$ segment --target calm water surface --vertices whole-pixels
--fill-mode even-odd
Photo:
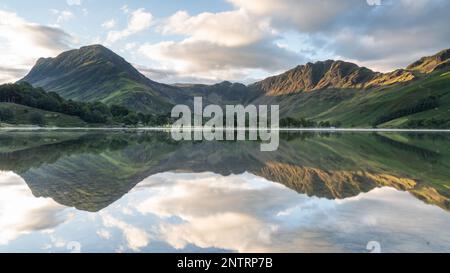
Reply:
[[[3,132],[0,137],[0,252],[306,252],[369,252],[367,244],[375,245],[382,252],[450,252],[450,134],[417,133],[290,133],[281,135],[279,151],[261,153],[259,142],[175,142],[164,132],[108,132],[99,133],[79,132]]]

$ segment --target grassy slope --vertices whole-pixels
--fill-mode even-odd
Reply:
[[[148,80],[118,55],[101,46],[96,45],[66,52],[53,59],[41,61],[32,70],[23,80],[37,87],[42,87],[47,91],[54,91],[66,99],[89,102],[100,101],[110,105],[113,104],[118,104],[139,112],[158,114],[164,114],[170,111],[171,105],[165,96],[164,90],[157,90],[156,84],[152,85]],[[161,89],[168,89],[166,87],[161,86]]]
[[[426,76],[426,78],[414,81],[408,84],[400,84],[392,87],[366,91],[358,90],[325,90],[298,94],[270,100],[273,104],[277,99],[281,106],[281,115],[294,117],[298,118],[302,117],[319,121],[331,121],[333,122],[340,121],[343,127],[372,127],[372,124],[381,116],[415,105],[417,102],[430,96],[435,96],[439,97],[440,107],[436,109],[423,112],[393,120],[378,127],[394,127],[399,128],[404,127],[407,122],[412,119],[429,119],[433,118],[437,119],[450,120],[450,72],[437,72]]]
[[[0,103],[0,109],[10,109],[14,114],[15,120],[13,125],[30,125],[30,116],[34,113],[41,114],[45,122],[45,126],[64,127],[83,127],[88,124],[80,119],[80,118],[59,113],[46,111],[21,105],[9,103]]]
[[[105,89],[111,89],[116,90],[100,100],[109,105],[115,104],[124,106],[130,109],[145,113],[162,114],[168,113],[173,106],[163,98],[162,98],[153,90],[149,87],[135,82],[129,79],[124,78],[120,80],[120,84],[114,87],[112,81],[104,86]]]
[[[450,71],[445,73],[439,73],[434,75],[423,82],[423,84],[416,85],[416,92],[420,92],[421,89],[423,95],[431,94],[439,97],[440,104],[438,108],[407,116],[385,123],[382,127],[392,128],[397,127],[402,127],[410,120],[428,120],[433,118],[440,120],[450,120]]]

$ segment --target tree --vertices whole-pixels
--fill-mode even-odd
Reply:
[[[127,115],[124,119],[124,123],[128,125],[137,125],[139,123],[139,119],[137,115],[135,113],[131,113]]]
[[[89,103],[89,108],[91,111],[101,113],[101,114],[106,116],[111,114],[109,107],[105,104],[100,102],[95,102],[90,104]]]
[[[377,119],[374,123],[373,125],[376,126],[404,116],[406,116],[422,112],[433,109],[439,107],[439,101],[437,97],[435,96],[430,96],[428,97],[418,101],[413,105],[382,116]]]
[[[12,110],[7,108],[3,109],[0,109],[0,121],[10,123],[14,122],[15,118],[15,116]]]
[[[115,117],[124,117],[128,115],[129,114],[129,110],[126,108],[122,106],[116,105],[112,105],[110,110],[111,114]]]
[[[38,125],[40,126],[45,125],[45,122],[42,114],[35,112],[30,114],[29,119],[30,123],[34,125]]]
[[[152,115],[148,114],[146,115],[142,115],[140,118],[143,124],[148,125],[155,125],[156,123],[156,117]]]
[[[94,123],[106,123],[107,121],[107,116],[101,113],[100,111],[96,110],[93,111],[89,109],[87,109],[83,111],[82,119],[87,122]]]
[[[280,127],[285,128],[309,128],[316,127],[316,123],[313,121],[308,120],[303,118],[300,118],[299,120],[289,117],[287,117],[280,120]]]
[[[328,121],[321,121],[319,124],[320,127],[324,127],[327,128],[331,127],[331,123]]]
[[[70,100],[66,100],[54,92],[46,92],[41,88],[34,88],[29,84],[24,82],[16,84],[8,84],[0,85],[0,102],[13,103],[49,111],[56,112],[78,117],[88,123],[107,124],[111,123],[111,121],[120,122],[126,121],[127,124],[136,124],[140,122],[145,123],[150,122],[152,119],[142,114],[138,114],[122,106],[117,105],[109,106],[101,102],[79,102]],[[13,120],[11,113],[6,112],[2,116],[2,121]]]

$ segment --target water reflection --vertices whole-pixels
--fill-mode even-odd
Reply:
[[[0,133],[0,168],[6,171],[0,173],[0,251],[66,252],[69,242],[80,242],[84,252],[171,252],[175,251],[292,252],[352,251],[365,253],[368,241],[379,241],[384,252],[413,251],[446,251],[450,248],[449,181],[449,140],[447,135],[347,134],[338,135],[292,134],[283,137],[279,151],[271,153],[260,153],[258,143],[200,142],[174,142],[164,133],[129,134],[125,133],[91,134],[84,132],[28,134],[30,133]]]
[[[26,234],[37,231],[45,231],[57,226],[63,222],[63,217],[60,217],[60,212],[64,210],[64,206],[58,204],[50,198],[36,198],[32,195],[30,190],[22,178],[11,172],[0,172],[0,236],[0,245],[6,245],[20,236]]]

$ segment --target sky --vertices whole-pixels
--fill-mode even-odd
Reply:
[[[450,0],[340,0],[172,0],[42,0],[38,1],[18,0],[0,0],[0,83],[13,82],[23,77],[40,57],[54,57],[63,51],[93,44],[102,44],[122,56],[144,74],[153,80],[166,83],[213,83],[225,80],[249,83],[284,71],[304,63],[330,59],[341,59],[384,72],[404,67],[422,56],[431,55],[450,46]]]

